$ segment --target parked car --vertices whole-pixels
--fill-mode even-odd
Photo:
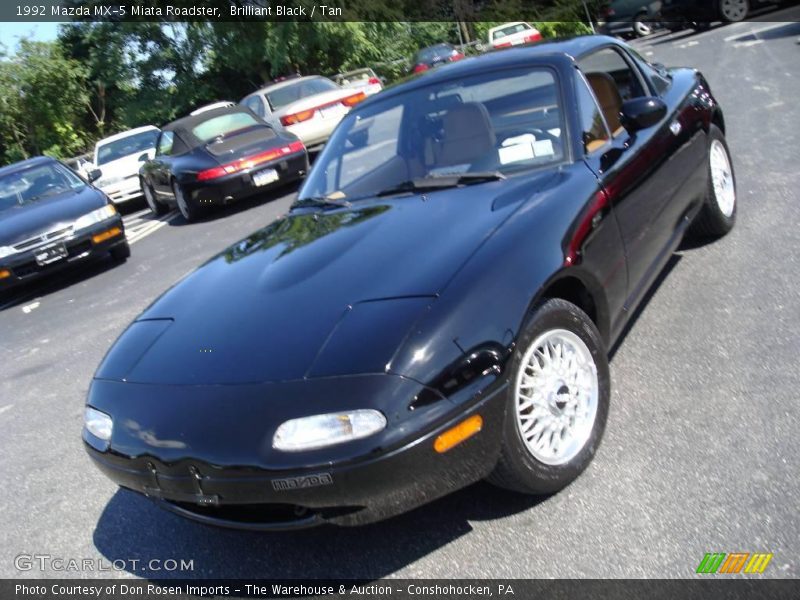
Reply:
[[[386,90],[348,113],[323,149],[289,213],[218,254],[157,300],[129,326],[103,360],[89,389],[83,435],[87,452],[106,475],[124,487],[155,498],[162,507],[204,523],[240,528],[283,529],[323,523],[356,525],[390,517],[482,479],[525,493],[552,493],[569,484],[587,467],[599,445],[609,412],[610,382],[607,354],[690,225],[704,235],[722,236],[735,225],[736,195],[723,114],[704,77],[694,68],[658,70],[616,39],[598,36],[533,45],[471,58]]]
[[[600,17],[601,23],[599,30],[605,34],[623,37],[633,36],[640,37],[648,35],[660,26],[659,19],[662,1],[658,0],[612,0],[603,10]]]
[[[146,154],[150,159],[155,153],[155,143],[160,130],[153,126],[144,126],[117,134],[98,141],[95,146],[92,166],[86,167],[95,185],[105,193],[117,204],[140,198],[142,194],[138,174],[142,156]]]
[[[543,38],[537,29],[525,22],[511,22],[492,28],[488,32],[488,40],[489,46],[495,49],[499,49],[539,41]]]
[[[775,4],[775,0],[717,0],[713,1],[703,0],[663,0],[660,12],[660,19],[672,29],[676,29],[685,25],[691,25],[703,29],[708,27],[712,21],[735,22],[744,20],[752,9],[769,4]]]
[[[304,144],[289,132],[276,130],[245,107],[234,105],[210,110],[176,120],[163,128],[158,139],[155,156],[143,163],[140,172],[141,184],[148,206],[157,215],[165,212],[169,205],[175,204],[185,219],[191,221],[199,217],[203,210],[214,205],[223,205],[271,188],[303,177],[308,169],[308,157]]]
[[[204,105],[190,112],[190,116],[193,116],[211,110],[218,108],[222,108],[234,106],[236,103],[229,101],[219,101],[205,105]]]
[[[449,63],[459,61],[466,56],[449,43],[440,43],[420,50],[416,53],[413,59],[413,63],[412,72],[419,73]]]
[[[50,157],[37,157],[0,168],[0,291],[49,274],[65,266],[110,253],[115,260],[123,261],[131,255],[122,220],[114,205],[103,192],[93,187],[64,165]]]
[[[258,90],[242,99],[240,103],[277,128],[284,128],[299,138],[310,151],[317,151],[326,142],[333,130],[345,114],[355,105],[366,97],[366,92],[341,87],[329,79],[319,76],[290,77]]]
[[[360,90],[364,92],[366,96],[370,96],[380,92],[383,88],[382,81],[371,68],[363,68],[339,74],[333,77],[334,82],[344,88]]]

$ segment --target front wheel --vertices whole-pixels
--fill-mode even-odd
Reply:
[[[559,299],[549,299],[533,311],[520,336],[511,364],[512,373],[509,387],[500,460],[488,480],[498,486],[525,493],[542,494],[559,491],[573,481],[590,463],[602,438],[609,409],[610,381],[607,355],[596,326],[584,312],[572,303]]]
[[[147,204],[151,211],[157,216],[164,214],[167,210],[167,207],[157,200],[153,189],[144,178],[140,178],[140,185]]]
[[[114,247],[109,250],[110,254],[112,258],[115,262],[124,262],[130,257],[131,253],[130,247],[127,241]]]
[[[637,37],[643,37],[649,35],[653,32],[653,25],[651,22],[644,20],[644,15],[643,15],[636,18],[633,23],[633,28],[634,32]]]
[[[739,22],[745,19],[749,11],[749,4],[748,0],[720,0],[719,5],[719,13],[722,20],[729,23]]]
[[[736,219],[737,203],[735,177],[727,144],[723,133],[719,128],[712,124],[709,130],[708,175],[708,184],[703,206],[692,226],[692,233],[699,238],[716,238],[725,235],[733,228]]]
[[[191,203],[186,196],[182,186],[176,181],[172,181],[172,187],[173,191],[179,211],[185,219],[189,222],[196,220],[199,216],[200,210],[197,206]]]

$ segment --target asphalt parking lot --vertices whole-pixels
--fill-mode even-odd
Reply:
[[[480,484],[390,521],[354,530],[325,528],[284,534],[241,533],[204,527],[159,510],[146,499],[118,489],[99,473],[84,454],[80,437],[84,400],[94,369],[123,328],[165,289],[217,252],[287,210],[295,190],[291,188],[223,210],[198,224],[187,224],[175,212],[156,220],[143,210],[129,209],[126,217],[133,255],[124,265],[101,262],[72,271],[0,299],[0,470],[5,481],[0,496],[0,577],[93,576],[85,573],[15,569],[17,554],[127,562],[122,569],[104,572],[103,576],[265,577],[690,577],[706,552],[770,552],[775,555],[764,576],[800,578],[800,470],[797,459],[800,454],[800,309],[797,138],[800,121],[800,23],[761,21],[716,27],[704,33],[655,34],[634,44],[651,61],[700,67],[723,107],[738,181],[738,226],[717,244],[682,246],[612,357],[612,406],[604,442],[591,468],[564,492],[548,498],[527,498]],[[148,570],[148,560],[192,559],[191,573]],[[798,18],[787,12],[768,15],[772,18]]]

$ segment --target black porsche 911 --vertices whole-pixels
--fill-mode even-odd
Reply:
[[[113,204],[105,194],[82,179],[70,169],[54,159],[47,157],[37,157],[0,168],[0,292],[23,283],[48,275],[63,267],[95,257],[111,255],[115,260],[123,261],[130,256],[130,249],[126,238],[122,219]]]
[[[245,107],[236,105],[205,111],[179,119],[163,127],[158,139],[154,158],[149,161],[146,154],[140,158],[145,161],[140,170],[141,186],[148,205],[155,214],[166,212],[168,204],[175,204],[187,222],[197,219],[205,208],[215,205],[223,205],[302,178],[307,172],[309,164],[305,145],[289,131],[277,131]]]
[[[321,153],[290,212],[217,255],[157,300],[125,330],[99,367],[88,394],[83,440],[93,461],[118,485],[147,495],[169,510],[212,525],[259,529],[302,527],[325,522],[352,526],[392,516],[484,478],[510,489],[536,494],[559,491],[587,467],[598,447],[609,411],[610,382],[607,352],[686,231],[718,237],[734,226],[736,195],[722,112],[702,74],[690,68],[655,68],[613,38],[590,36],[483,55],[437,69],[366,100],[344,118]]]

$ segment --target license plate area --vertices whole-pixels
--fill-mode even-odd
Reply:
[[[38,249],[34,252],[35,259],[38,265],[42,266],[50,264],[66,258],[68,254],[66,246],[62,243]]]
[[[260,171],[253,173],[252,178],[254,185],[258,187],[270,184],[278,180],[279,176],[276,169],[265,169]]]
[[[330,106],[319,109],[319,114],[322,119],[327,119],[340,118],[346,113],[346,109],[340,104]]]

